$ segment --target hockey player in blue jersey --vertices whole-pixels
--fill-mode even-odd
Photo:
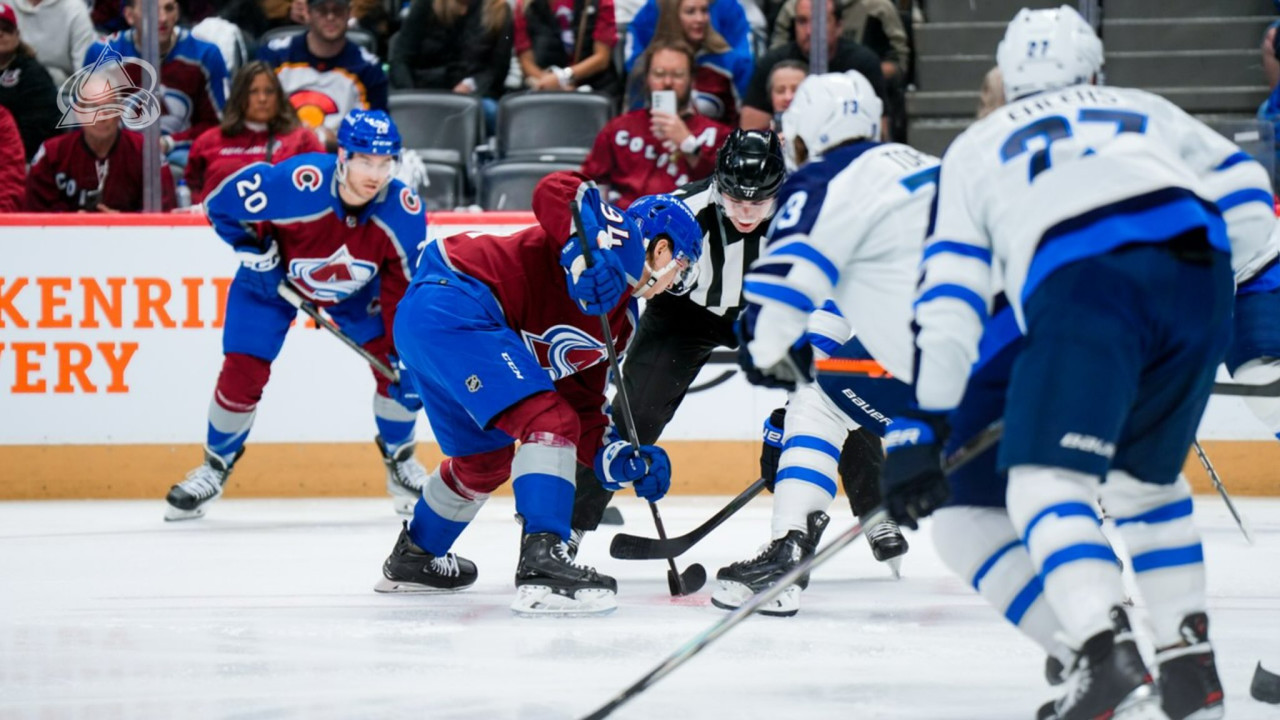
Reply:
[[[423,206],[416,192],[393,177],[402,145],[398,131],[386,112],[354,110],[345,117],[338,131],[339,154],[302,154],[275,166],[256,162],[225,179],[208,197],[204,205],[215,231],[234,249],[241,264],[229,291],[223,340],[224,361],[210,407],[204,462],[168,492],[166,520],[202,517],[208,503],[221,495],[229,473],[239,460],[272,366],[297,310],[278,295],[277,286],[287,281],[304,297],[325,308],[347,335],[385,362],[392,351],[393,327],[397,305],[409,285],[427,229]],[[410,513],[427,475],[414,456],[414,424],[420,404],[375,371],[374,418],[378,431],[376,442],[386,465],[387,487],[399,512]]]
[[[997,467],[1009,473],[1004,509],[981,497],[940,512],[934,530],[940,544],[953,543],[948,565],[972,568],[972,580],[989,600],[1002,593],[1007,614],[1018,608],[1021,594],[1043,594],[1073,655],[1065,695],[1041,709],[1041,718],[1213,718],[1222,716],[1222,692],[1207,631],[1203,549],[1192,519],[1191,490],[1179,474],[1228,343],[1234,271],[1262,254],[1274,221],[1267,173],[1230,143],[1165,100],[1140,91],[1092,86],[1102,64],[1102,44],[1077,12],[1065,5],[1055,10],[1021,11],[1010,25],[997,55],[1009,103],[972,126],[951,145],[942,163],[936,210],[925,251],[914,317],[916,331],[915,409],[894,419],[883,478],[887,507],[900,522],[911,525],[946,502],[950,489],[940,467],[951,430],[947,415],[965,395],[996,290],[1002,288],[1025,339],[1011,367]],[[1119,563],[1100,530],[1094,500],[1100,496],[1122,535],[1155,636],[1158,687],[1139,653],[1126,612]]]

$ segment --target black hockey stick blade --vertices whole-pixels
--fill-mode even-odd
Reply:
[[[673,570],[669,569],[667,575],[671,595],[675,597],[694,594],[705,585],[707,577],[705,569],[701,564],[695,563],[688,566],[678,577]]]
[[[767,486],[766,480],[760,478],[704,523],[685,535],[664,540],[621,533],[614,536],[610,546],[610,555],[616,559],[635,560],[662,559],[681,555],[722,524],[726,520],[746,505]]]
[[[1265,669],[1259,661],[1256,667],[1251,684],[1251,694],[1253,698],[1261,702],[1271,704],[1280,704],[1280,676]]]
[[[685,643],[655,668],[595,711],[585,716],[582,720],[603,720],[624,704],[666,676],[718,638],[748,618],[760,608],[773,601],[790,586],[798,582],[801,576],[815,569],[863,534],[865,527],[873,527],[888,518],[888,512],[881,506],[872,511],[863,521],[855,524],[814,555],[800,562],[774,584],[751,597],[748,601]],[[948,474],[994,446],[1002,434],[1002,421],[995,421],[946,459],[945,470]]]
[[[1267,384],[1258,385],[1224,382],[1218,382],[1213,385],[1212,394],[1219,395],[1267,397],[1280,397],[1280,379]]]

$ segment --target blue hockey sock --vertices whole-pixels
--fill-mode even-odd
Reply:
[[[373,403],[374,419],[380,435],[389,455],[405,445],[413,442],[416,417],[416,412],[411,411],[390,398],[375,393]]]
[[[416,505],[408,528],[409,534],[414,543],[432,555],[439,556],[446,554],[463,531],[474,518],[489,496],[483,495],[464,497],[458,494],[443,481],[438,466],[431,474]]]
[[[569,537],[575,490],[574,474],[575,466],[575,449],[570,445],[549,445],[526,441],[518,450],[512,464],[513,482],[517,511],[524,519],[524,533],[529,534],[552,532],[567,541]]]
[[[206,445],[211,452],[229,463],[245,444],[257,410],[245,412],[236,412],[223,408],[214,398],[210,405],[208,420]]]

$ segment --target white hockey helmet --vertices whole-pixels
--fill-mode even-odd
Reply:
[[[1100,72],[1104,62],[1102,42],[1087,21],[1072,7],[1065,4],[1058,8],[1034,10],[1022,8],[1009,24],[997,51],[997,64],[1003,77],[1006,101],[1010,102],[1032,94],[1089,82]]]
[[[808,160],[819,159],[827,149],[850,140],[862,138],[878,140],[880,136],[880,123],[883,112],[883,103],[868,80],[856,71],[807,76],[799,86],[792,102],[782,116],[782,135],[785,139],[784,148],[789,165],[796,166],[795,143],[796,138],[803,140]]]

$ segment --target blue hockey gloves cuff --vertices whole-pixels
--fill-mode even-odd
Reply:
[[[388,365],[399,374],[399,382],[390,383],[387,388],[388,396],[407,409],[415,413],[422,409],[423,405],[420,394],[413,382],[408,370],[395,354],[390,354],[387,359]]]
[[[605,489],[615,492],[627,486],[633,486],[637,495],[651,502],[661,499],[670,488],[671,466],[666,452],[658,446],[641,446],[633,453],[631,444],[622,440],[605,445],[596,454],[594,464],[598,480]]]
[[[596,315],[605,315],[617,307],[627,290],[628,285],[623,264],[615,252],[605,249],[596,249],[592,251],[593,262],[589,267],[583,255],[579,239],[575,237],[566,245],[561,257],[561,264],[565,267],[569,294],[585,314]]]
[[[760,459],[760,476],[765,480],[767,489],[773,491],[783,446],[783,440],[786,408],[778,408],[773,411],[763,424],[762,433],[762,443]]]
[[[943,452],[950,430],[945,414],[915,410],[893,418],[884,439],[887,453],[881,476],[881,487],[885,505],[891,517],[901,525],[918,530],[918,520],[927,516],[945,504],[951,492],[943,467]]]

